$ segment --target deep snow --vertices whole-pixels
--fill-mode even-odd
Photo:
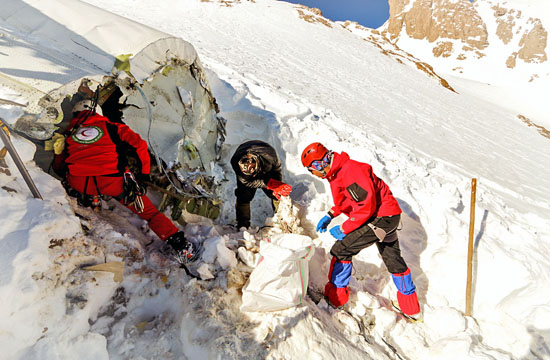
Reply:
[[[88,2],[188,40],[195,46],[203,63],[209,70],[209,81],[227,123],[228,134],[219,169],[224,210],[217,224],[189,215],[185,233],[205,246],[203,273],[216,273],[216,280],[198,281],[190,278],[162,253],[162,245],[141,221],[111,201],[99,215],[76,206],[57,181],[32,164],[33,144],[13,135],[13,140],[45,200],[33,200],[12,163],[9,174],[0,174],[2,208],[0,309],[2,356],[6,358],[89,359],[114,358],[281,358],[468,359],[549,359],[550,286],[548,254],[550,246],[549,169],[550,141],[516,118],[517,113],[469,89],[479,86],[469,81],[447,78],[458,93],[451,92],[413,65],[402,64],[347,30],[303,21],[292,4],[270,1],[216,3],[191,0],[174,2],[97,0]],[[326,280],[332,236],[314,233],[314,225],[332,205],[328,184],[312,177],[300,164],[299,153],[311,141],[320,141],[335,151],[347,151],[353,159],[368,162],[389,185],[403,208],[403,230],[399,233],[403,255],[412,270],[424,314],[424,323],[410,324],[387,307],[396,290],[374,247],[363,251],[356,258],[349,313],[330,309],[322,300],[318,307],[307,297],[302,305],[277,312],[244,313],[239,310],[242,279],[251,269],[236,258],[252,264],[256,255],[242,245],[263,239],[280,227],[238,233],[224,225],[234,220],[234,177],[228,161],[238,144],[251,138],[273,143],[284,163],[286,181],[293,186],[292,200],[300,207],[300,225],[318,247],[310,263],[310,288],[321,289]],[[475,238],[473,317],[464,316],[468,224],[471,177],[478,178]],[[112,274],[80,270],[80,265],[125,260],[125,277],[121,284],[114,283]],[[261,226],[271,213],[268,199],[259,193],[253,201],[254,226]],[[1,105],[0,116],[6,119],[17,116],[16,107]],[[23,102],[23,98],[0,89],[0,98]]]

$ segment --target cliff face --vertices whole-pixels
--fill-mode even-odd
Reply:
[[[397,42],[406,35],[409,39],[426,40],[431,44],[433,55],[437,57],[455,57],[458,61],[472,56],[479,58],[486,56],[486,52],[490,46],[498,46],[506,51],[499,60],[509,68],[514,68],[520,60],[526,63],[540,63],[548,61],[547,50],[547,31],[540,19],[528,16],[497,1],[482,1],[478,0],[472,3],[468,0],[389,0],[390,10],[390,17],[385,26],[385,34],[393,41]]]
[[[390,0],[390,16],[388,30],[391,38],[397,38],[403,30],[410,37],[416,39],[426,39],[432,43],[442,39],[450,39],[461,40],[473,48],[481,50],[488,46],[487,37],[487,30],[483,21],[469,1],[435,0]]]
[[[547,43],[547,32],[542,24],[540,19],[530,17],[522,25],[522,12],[514,9],[508,9],[497,4],[492,6],[493,14],[497,24],[496,34],[503,44],[508,45],[513,39],[516,34],[520,35],[517,50],[511,53],[506,61],[507,66],[511,68],[515,67],[518,58],[528,63],[540,63],[548,60],[546,51]]]

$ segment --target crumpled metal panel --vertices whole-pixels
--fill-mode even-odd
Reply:
[[[51,138],[57,124],[68,119],[74,96],[83,80],[87,79],[91,90],[113,80],[126,96],[120,99],[130,105],[124,111],[124,121],[148,141],[153,152],[167,162],[181,163],[183,172],[192,172],[203,168],[209,176],[225,132],[216,115],[218,110],[195,50],[190,43],[77,0],[3,0],[0,15],[0,53],[4,54],[0,68],[0,86],[9,88],[23,97],[27,102],[23,113],[11,127],[39,140]],[[113,69],[116,57],[123,54],[131,54],[129,74]]]

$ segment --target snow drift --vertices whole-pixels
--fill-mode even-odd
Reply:
[[[14,141],[46,201],[32,199],[17,176],[0,173],[2,226],[0,230],[1,266],[0,308],[2,357],[13,358],[127,359],[132,358],[226,358],[467,359],[548,359],[549,275],[548,169],[543,166],[550,153],[548,140],[516,119],[516,114],[488,101],[495,98],[472,91],[476,84],[452,78],[453,94],[407,64],[402,64],[334,22],[331,27],[302,20],[293,5],[267,0],[244,1],[154,0],[127,1],[89,0],[95,4],[192,41],[208,71],[210,85],[228,122],[228,135],[215,171],[225,177],[222,187],[225,205],[218,223],[195,219],[185,227],[186,235],[205,244],[200,272],[212,280],[193,280],[156,251],[161,245],[140,221],[112,203],[99,215],[78,207],[65,194],[59,183],[39,170],[31,160],[35,147],[14,135]],[[237,231],[223,224],[232,222],[235,181],[228,160],[239,143],[254,137],[274,144],[285,165],[285,179],[294,186],[293,200],[301,206],[300,222],[304,234],[311,237],[316,249],[310,261],[309,287],[320,291],[326,282],[332,236],[323,233],[319,237],[311,227],[329,210],[331,199],[327,184],[312,178],[300,164],[301,149],[316,140],[370,164],[392,189],[404,211],[400,240],[405,258],[412,269],[424,312],[424,323],[409,324],[387,306],[395,289],[375,249],[367,249],[356,256],[349,313],[332,309],[322,301],[317,306],[307,295],[301,305],[283,311],[244,313],[238,310],[248,264],[256,264],[259,254],[242,247],[249,242],[252,250],[263,238],[261,233]],[[476,228],[473,317],[463,316],[470,179],[479,177]],[[82,271],[82,265],[125,260],[124,280],[118,285],[110,274]],[[272,212],[268,201],[260,195],[254,199],[253,225],[262,225]],[[7,94],[0,88],[0,97],[21,103],[26,96]],[[1,106],[0,111],[22,112],[19,107]],[[483,84],[489,93],[495,88]],[[12,113],[7,120],[20,118]]]

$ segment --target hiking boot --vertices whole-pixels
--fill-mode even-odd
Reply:
[[[334,309],[345,310],[345,305],[347,304],[344,304],[337,306],[333,304],[330,300],[328,296],[324,296],[324,298],[328,305],[329,306]]]
[[[188,241],[186,239],[183,231],[178,231],[169,237],[166,241],[166,242],[170,247],[176,251],[180,251],[184,248]]]
[[[184,264],[195,261],[198,257],[198,252],[196,246],[191,242],[186,239],[184,233],[181,231],[176,233],[169,237],[166,241],[169,246],[173,249],[176,254],[175,256],[177,261]]]
[[[421,311],[415,314],[405,314],[401,309],[398,302],[394,300],[391,301],[393,308],[407,319],[413,322],[423,322],[423,315]]]

